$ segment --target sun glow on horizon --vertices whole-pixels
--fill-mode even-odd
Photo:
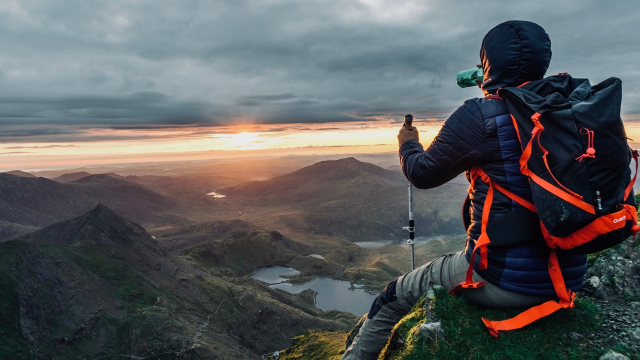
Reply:
[[[256,150],[261,148],[260,133],[248,132],[244,132],[234,133],[236,134],[212,135],[210,137],[213,147],[220,146],[227,146],[232,149],[237,150]]]
[[[123,164],[171,161],[190,161],[205,160],[235,156],[256,156],[317,155],[396,152],[398,148],[396,137],[401,123],[386,120],[351,123],[294,124],[278,125],[253,125],[201,128],[114,130],[89,130],[84,133],[85,141],[54,143],[47,142],[35,143],[6,142],[0,146],[0,171],[19,169],[24,170],[38,170],[112,164]],[[415,124],[419,129],[421,143],[427,148],[440,129],[442,122],[417,120]],[[625,124],[628,137],[640,142],[640,122],[631,121]],[[104,140],[86,141],[96,137],[98,133]],[[640,146],[634,142],[632,146]]]
[[[203,160],[226,157],[233,153],[237,156],[252,154],[271,154],[275,156],[315,154],[319,155],[361,153],[397,152],[397,133],[401,124],[389,120],[369,121],[370,122],[272,125],[251,125],[202,128],[148,129],[123,130],[111,129],[93,129],[84,131],[76,142],[54,143],[49,142],[31,143],[5,143],[0,146],[0,171],[17,169],[26,170],[36,170],[112,164],[125,164],[149,162]],[[420,128],[421,142],[429,144],[442,124],[426,121]],[[422,125],[416,120],[416,126]]]

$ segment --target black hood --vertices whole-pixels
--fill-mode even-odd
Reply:
[[[489,31],[483,39],[480,54],[484,75],[482,89],[485,94],[492,94],[502,87],[517,86],[527,81],[543,79],[551,59],[551,44],[549,36],[542,27],[532,22],[512,20],[500,24]]]

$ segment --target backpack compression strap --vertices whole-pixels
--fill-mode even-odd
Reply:
[[[594,206],[583,201],[583,197],[564,186],[557,180],[551,171],[547,159],[548,152],[541,144],[540,137],[544,129],[543,125],[539,121],[541,114],[536,112],[531,117],[534,127],[531,134],[531,138],[524,150],[520,161],[521,173],[527,176],[541,187],[565,201],[591,214],[595,214],[595,210]],[[543,160],[549,173],[555,181],[560,187],[555,186],[534,174],[528,167],[527,163],[532,154],[534,140],[537,140],[539,148],[543,153]],[[515,117],[511,115],[514,126],[520,141],[520,136]]]
[[[637,219],[636,208],[632,205],[626,204],[622,204],[619,211],[610,214],[601,216],[586,226],[565,237],[558,237],[552,236],[541,222],[540,224],[544,239],[550,248],[560,248],[566,250],[575,248],[585,244],[599,236],[625,227],[628,221],[632,221],[632,230],[635,240],[635,236],[640,230]],[[631,193],[637,177],[638,167],[638,152],[634,149],[631,153],[636,165],[635,173],[631,181],[625,189],[624,197],[625,201]]]

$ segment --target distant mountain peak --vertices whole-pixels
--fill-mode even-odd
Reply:
[[[106,206],[102,204],[98,204],[95,208],[90,211],[83,216],[84,217],[93,221],[99,220],[105,218],[119,218],[119,216],[109,208]]]
[[[155,243],[150,235],[139,225],[129,220],[118,215],[106,206],[100,203],[92,210],[79,217],[57,223],[30,234],[28,234],[20,238],[21,240],[38,244],[57,245],[90,244],[121,245],[130,245],[138,241]]]
[[[298,170],[290,174],[279,177],[281,178],[293,175],[298,175],[305,174],[313,177],[322,176],[320,177],[326,176],[330,173],[341,172],[348,176],[358,176],[362,173],[368,173],[388,179],[396,175],[376,165],[358,160],[353,157],[342,158],[344,159],[322,161]]]
[[[391,188],[406,189],[406,183],[402,175],[397,172],[386,170],[376,165],[358,160],[352,157],[348,157],[343,159],[322,161],[300,169],[288,174],[262,181],[254,181],[240,184],[230,188],[219,189],[221,193],[236,199],[247,199],[247,204],[257,198],[265,201],[271,205],[296,204],[306,203],[313,201],[335,204],[342,203],[348,200],[362,201],[363,196],[369,196],[372,192],[385,193]]]
[[[78,183],[86,183],[90,182],[95,183],[120,183],[121,177],[117,177],[118,175],[111,173],[109,174],[90,174],[86,176],[73,181],[71,182]]]
[[[334,160],[335,163],[360,163],[362,162],[353,157],[348,157],[342,159]]]
[[[33,178],[37,177],[36,176],[30,173],[19,170],[11,170],[13,171],[3,172],[6,174],[23,177]]]
[[[344,166],[354,165],[367,164],[361,161],[360,161],[353,157],[346,157],[348,158],[344,158],[336,160],[330,160],[322,161],[312,165],[308,166],[307,168],[324,165],[329,165],[337,167]]]
[[[72,182],[92,175],[91,173],[85,172],[84,171],[80,172],[66,173],[55,178],[52,180],[62,183]]]

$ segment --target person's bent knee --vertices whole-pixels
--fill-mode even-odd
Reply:
[[[371,320],[380,310],[383,306],[388,304],[397,300],[396,289],[397,279],[388,284],[379,294],[374,301],[367,316]]]

